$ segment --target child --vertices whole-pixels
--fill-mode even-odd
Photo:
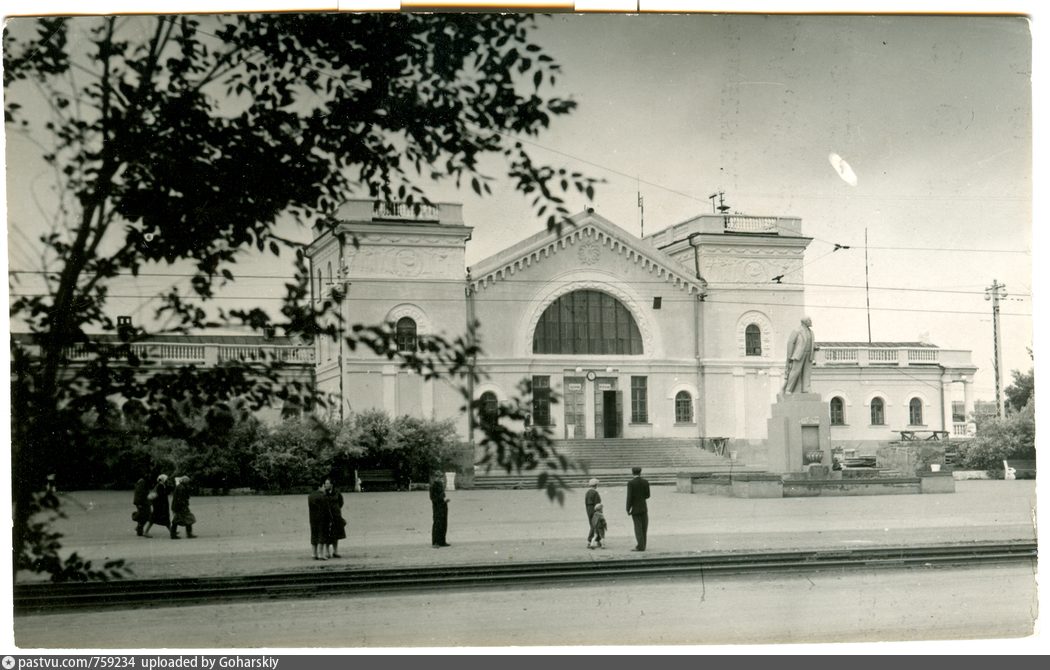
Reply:
[[[599,503],[595,505],[595,511],[592,520],[592,524],[594,531],[594,542],[588,546],[592,549],[599,548],[605,548],[604,539],[607,528],[607,524],[603,512],[603,504]]]

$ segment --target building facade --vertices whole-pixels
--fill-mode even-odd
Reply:
[[[345,323],[393,323],[401,346],[412,347],[416,337],[432,334],[463,336],[471,318],[480,322],[478,337],[484,353],[478,362],[486,378],[472,390],[483,416],[515,393],[522,378],[533,382],[533,423],[550,426],[562,439],[686,437],[727,437],[747,456],[759,462],[771,407],[783,383],[785,341],[804,315],[803,256],[809,242],[798,218],[704,214],[640,239],[592,211],[577,214],[562,230],[537,233],[467,268],[463,260],[472,229],[464,224],[460,206],[444,204],[418,210],[354,200],[339,210],[336,229],[320,235],[310,247],[315,300],[324,300],[337,291]],[[974,368],[966,351],[946,351],[925,343],[819,343],[812,391],[822,394],[831,416],[833,443],[891,440],[899,430],[935,430],[966,434],[952,414],[952,403],[961,393],[969,415]],[[349,351],[336,337],[318,341],[316,378],[320,390],[340,396],[349,411],[379,408],[391,413],[454,419],[465,439],[470,431],[459,394],[440,381],[427,381],[370,352]],[[548,401],[553,392],[562,402]]]

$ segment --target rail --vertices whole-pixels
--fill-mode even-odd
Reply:
[[[14,612],[19,615],[67,610],[121,609],[282,598],[310,598],[321,592],[327,595],[457,588],[470,588],[533,584],[549,586],[553,583],[628,578],[663,578],[680,575],[755,574],[836,569],[888,569],[956,565],[973,565],[1037,560],[1037,542],[1020,540],[1010,542],[775,552],[685,554],[590,561],[479,564],[355,570],[313,570],[282,574],[268,574],[215,578],[183,578],[102,582],[15,584],[13,591]]]

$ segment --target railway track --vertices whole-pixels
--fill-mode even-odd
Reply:
[[[1037,543],[1031,540],[1003,543],[870,548],[818,551],[718,553],[602,559],[585,561],[445,566],[379,569],[352,569],[212,578],[186,578],[123,580],[110,582],[17,584],[14,588],[13,603],[15,614],[49,613],[63,611],[168,606],[238,601],[457,588],[566,584],[598,579],[696,576],[817,570],[955,566],[1037,560]]]

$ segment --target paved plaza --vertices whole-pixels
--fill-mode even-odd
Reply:
[[[130,492],[94,491],[64,493],[67,519],[57,521],[65,550],[99,562],[109,558],[125,558],[137,578],[211,576],[318,570],[514,562],[624,559],[643,560],[655,554],[794,549],[841,549],[895,545],[1035,539],[1035,481],[958,481],[955,494],[899,495],[773,499],[742,499],[678,493],[673,486],[653,486],[650,502],[650,527],[647,553],[634,553],[633,526],[625,511],[625,487],[600,487],[609,526],[607,550],[588,550],[582,488],[568,492],[564,506],[551,502],[541,490],[451,491],[448,540],[453,546],[436,550],[430,546],[430,502],[426,491],[345,494],[349,538],[339,545],[342,558],[323,562],[311,560],[306,495],[257,495],[201,496],[191,499],[199,539],[170,541],[164,528],[155,528],[151,539],[135,536]]]

